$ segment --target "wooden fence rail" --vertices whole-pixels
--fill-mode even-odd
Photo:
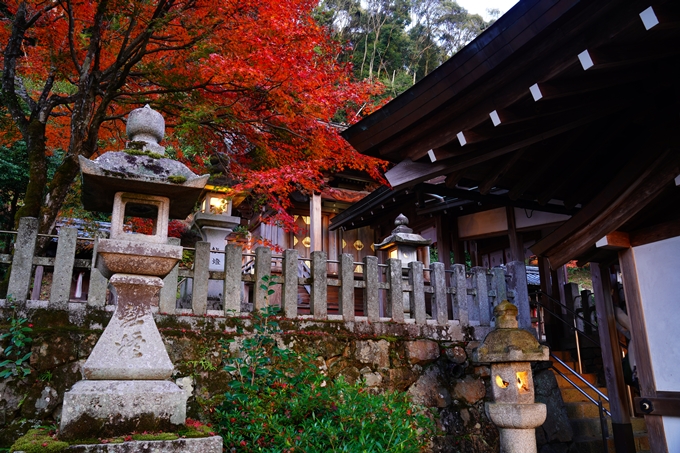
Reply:
[[[181,268],[177,265],[165,279],[159,302],[160,313],[226,316],[242,313],[246,298],[256,310],[274,303],[280,306],[285,317],[292,318],[307,314],[315,320],[336,319],[348,322],[357,321],[446,325],[453,323],[462,326],[488,326],[492,324],[492,310],[502,299],[509,299],[518,305],[520,326],[531,327],[524,263],[510,262],[506,267],[489,269],[478,267],[467,270],[463,264],[454,264],[448,271],[443,263],[433,263],[426,269],[421,262],[411,262],[405,268],[399,259],[390,259],[382,265],[375,256],[368,256],[360,263],[354,262],[352,255],[342,254],[337,261],[328,261],[325,251],[312,252],[310,258],[301,258],[296,250],[287,250],[280,256],[273,256],[270,248],[258,247],[253,254],[244,254],[240,245],[228,244],[224,251],[211,250],[208,242],[197,242],[192,270]],[[86,304],[102,308],[106,303],[107,281],[92,264],[91,260],[75,259],[77,235],[75,228],[60,228],[56,256],[52,258],[34,256],[38,236],[36,219],[22,218],[14,243],[14,255],[0,255],[0,263],[11,263],[8,293],[18,302],[27,301],[35,267],[54,267],[53,278],[48,306],[57,309],[67,309],[74,270],[89,270],[90,276]],[[189,294],[190,308],[178,308],[178,281],[191,281]],[[208,289],[217,283],[221,290],[220,311],[210,309]],[[211,256],[224,255],[222,271],[210,271]],[[308,262],[309,276],[301,276],[299,261]],[[275,302],[263,282],[273,282],[276,293]],[[254,259],[254,263],[244,274],[244,263]],[[301,292],[310,300],[308,304],[300,304]],[[178,244],[180,240],[171,238],[170,243]],[[92,255],[96,257],[97,241]]]

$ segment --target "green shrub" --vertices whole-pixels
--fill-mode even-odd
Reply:
[[[254,334],[246,336],[240,349],[242,355],[228,360],[224,369],[234,375],[223,404],[217,408],[217,431],[223,437],[225,446],[238,452],[401,452],[405,453],[421,451],[434,431],[434,422],[424,414],[425,409],[412,404],[404,393],[388,392],[377,394],[369,391],[360,384],[349,384],[341,377],[334,381],[330,380],[319,371],[312,357],[278,347],[274,335],[280,332],[274,316],[275,309],[267,309],[261,313],[253,314]],[[225,350],[232,340],[223,343]]]
[[[8,331],[0,335],[0,340],[7,344],[3,351],[2,355],[5,359],[0,362],[0,378],[4,379],[13,376],[17,376],[21,378],[28,376],[31,372],[29,365],[29,360],[32,354],[29,343],[33,342],[29,335],[33,329],[27,318],[17,316],[16,309],[12,304],[13,300],[11,295],[7,297],[7,303],[12,306],[10,314],[7,318],[9,325]]]

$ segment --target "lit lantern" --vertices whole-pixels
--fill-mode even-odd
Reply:
[[[502,453],[537,453],[535,429],[543,424],[547,414],[545,404],[534,402],[534,388],[531,367],[531,361],[549,361],[549,350],[547,346],[540,345],[533,335],[527,331],[518,328],[517,315],[517,307],[506,300],[494,308],[496,329],[489,333],[480,346],[473,351],[473,361],[479,363],[490,363],[491,385],[494,403],[486,403],[486,414],[498,428],[500,433],[501,449]]]
[[[402,263],[402,267],[407,268],[409,263],[417,260],[417,254],[418,248],[431,245],[431,240],[423,238],[420,234],[414,234],[412,229],[408,227],[408,218],[401,213],[395,220],[395,228],[390,236],[386,237],[380,244],[374,244],[375,250],[386,250],[390,258],[400,259]]]

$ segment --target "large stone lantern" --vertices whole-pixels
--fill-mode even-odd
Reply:
[[[83,185],[83,203],[86,209],[97,211],[112,211],[111,237],[97,242],[96,266],[109,281],[116,304],[115,312],[83,367],[84,380],[78,382],[65,394],[59,436],[67,440],[121,436],[136,431],[171,431],[185,424],[186,394],[170,378],[174,368],[154,320],[151,309],[157,301],[163,280],[182,256],[182,247],[168,244],[167,230],[169,218],[185,218],[191,211],[209,176],[198,176],[181,163],[164,157],[164,148],[157,143],[164,137],[164,121],[161,115],[147,106],[130,112],[127,124],[129,141],[124,151],[106,153],[93,161],[80,157]],[[125,221],[128,216],[152,219],[151,234],[132,234],[125,229]],[[199,439],[201,452],[221,452],[221,438]],[[137,452],[149,447],[133,446],[124,451]]]
[[[480,346],[473,351],[472,360],[478,363],[490,363],[492,393],[494,398],[494,403],[486,403],[485,407],[487,415],[498,428],[500,433],[501,453],[537,453],[535,429],[544,423],[547,413],[544,403],[535,403],[531,361],[549,361],[549,349],[538,342],[528,331],[518,328],[517,307],[506,300],[494,308],[496,329],[489,333]]]
[[[386,238],[380,243],[374,245],[375,250],[385,250],[390,258],[400,259],[404,268],[408,268],[408,264],[417,260],[417,250],[422,247],[426,247],[430,245],[432,241],[424,238],[421,235],[413,233],[412,229],[408,227],[409,219],[401,213],[395,220],[395,228],[390,236]]]

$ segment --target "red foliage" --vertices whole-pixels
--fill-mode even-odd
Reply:
[[[307,193],[321,189],[323,173],[347,168],[365,170],[380,179],[379,161],[355,153],[330,124],[337,111],[345,111],[347,118],[358,119],[356,114],[382,87],[373,83],[351,81],[351,67],[337,60],[341,48],[311,16],[317,0],[231,0],[129,1],[117,0],[46,2],[39,0],[7,0],[0,12],[0,41],[4,46],[10,39],[20,6],[36,19],[26,31],[22,55],[16,63],[16,76],[25,83],[25,93],[51,107],[46,112],[46,153],[57,148],[88,157],[124,147],[124,116],[132,109],[148,103],[165,114],[172,153],[200,173],[209,155],[218,155],[224,172],[235,179],[237,190],[250,190],[260,202],[269,204],[278,214],[276,220],[290,224],[286,211],[289,195],[297,189]],[[3,129],[5,142],[18,139],[16,117],[7,115]],[[1,55],[3,67],[10,60],[8,55]],[[97,139],[90,139],[101,122]]]

